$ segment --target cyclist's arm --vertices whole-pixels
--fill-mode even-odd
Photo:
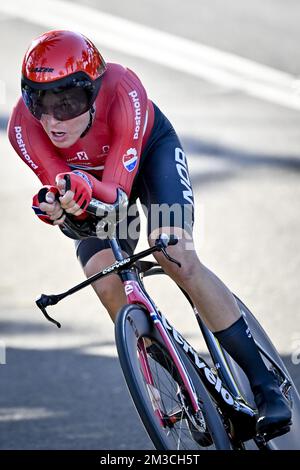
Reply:
[[[38,177],[43,185],[55,185],[55,178],[58,173],[70,171],[70,167],[62,160],[40,124],[35,118],[30,115],[23,102],[21,97],[13,111],[8,126],[8,136],[11,144],[20,157]]]
[[[114,189],[115,193],[118,187],[123,189],[129,197],[134,179],[138,170],[140,159],[147,108],[147,95],[143,86],[134,73],[128,70],[123,76],[117,88],[114,100],[109,111],[108,121],[112,132],[112,138],[111,147],[106,162],[102,179],[102,184]]]
[[[134,179],[138,170],[143,139],[148,100],[145,90],[137,76],[132,71],[128,70],[123,76],[117,87],[115,96],[108,114],[108,122],[112,135],[112,139],[109,153],[107,157],[101,182],[96,178],[90,174],[81,170],[79,171],[86,174],[91,182],[93,187],[93,197],[108,203],[115,203],[117,195],[117,188],[123,189],[129,198]]]

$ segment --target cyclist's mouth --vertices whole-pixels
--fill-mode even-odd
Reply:
[[[64,140],[65,140],[66,134],[67,136],[66,132],[56,131],[51,131],[51,139],[54,141],[60,142]]]

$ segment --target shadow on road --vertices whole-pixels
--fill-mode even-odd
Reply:
[[[186,154],[203,155],[226,161],[230,163],[246,166],[273,167],[273,168],[284,169],[290,171],[300,171],[300,156],[280,155],[252,152],[214,142],[186,136],[181,138]]]
[[[151,449],[152,445],[141,424],[129,397],[117,358],[81,354],[79,350],[44,350],[12,349],[8,348],[6,354],[7,365],[0,365],[0,423],[0,449]]]
[[[117,358],[81,354],[80,349],[48,350],[7,349],[7,364],[0,366],[0,432],[1,438],[0,449],[132,449],[151,449],[152,445],[141,424],[129,397]],[[288,356],[284,360],[299,389],[300,379],[299,367],[293,365]]]

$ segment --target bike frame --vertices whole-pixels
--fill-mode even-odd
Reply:
[[[202,321],[187,294],[184,292],[193,308],[200,327],[212,355],[213,360],[218,370],[223,374],[216,374],[181,335],[177,331],[160,312],[146,291],[142,282],[136,271],[131,271],[124,269],[119,274],[124,286],[128,304],[137,304],[143,307],[150,317],[162,340],[170,356],[174,362],[187,392],[192,408],[195,413],[201,412],[193,385],[190,380],[184,365],[180,359],[171,338],[188,354],[211,395],[220,406],[223,412],[230,416],[235,423],[237,429],[242,429],[244,438],[246,436],[245,432],[251,433],[255,430],[256,416],[256,410],[246,403],[239,392],[218,342]],[[153,384],[151,372],[146,353],[146,349],[142,347],[139,352],[140,361],[145,380],[151,391]],[[117,238],[110,239],[110,245],[116,259],[121,262],[124,258]],[[164,421],[158,409],[154,409],[162,425]]]
[[[197,310],[187,293],[179,286],[178,286],[188,301],[193,310],[200,329],[213,361],[214,365],[217,370],[220,377],[232,394],[237,399],[244,399],[236,383],[226,359],[221,346],[214,335],[203,322]],[[281,377],[282,381],[281,389],[287,389],[290,385],[290,378],[278,363],[274,361],[274,360],[262,345],[255,339],[256,346],[260,352],[270,363],[277,371]],[[155,265],[149,271],[144,274],[145,277],[165,274],[163,270],[159,265]],[[237,296],[233,294],[236,299],[244,306],[241,300]],[[241,310],[242,315],[246,318],[245,312]]]
[[[175,349],[170,338],[165,329],[159,317],[155,304],[144,289],[139,280],[139,276],[134,271],[124,270],[119,273],[119,274],[124,286],[124,290],[127,297],[128,304],[137,304],[143,307],[145,311],[149,314],[167,349],[178,370],[180,376],[190,399],[191,404],[195,413],[196,413],[200,410],[196,394],[193,385],[190,380],[186,370]],[[110,240],[110,245],[115,257],[118,261],[122,261],[124,258],[118,241],[115,237]],[[140,353],[142,357],[142,361],[145,372],[145,377],[151,377],[151,372],[145,352],[145,350],[141,349]],[[148,382],[152,385],[154,383]]]
[[[98,280],[114,273],[118,274],[122,281],[128,304],[135,304],[142,307],[157,330],[169,354],[176,366],[183,383],[192,408],[195,414],[201,411],[193,385],[174,345],[182,348],[194,365],[202,381],[224,416],[229,418],[232,422],[237,435],[244,440],[255,437],[256,410],[249,406],[241,396],[236,385],[221,349],[217,341],[201,320],[198,313],[186,293],[183,292],[191,304],[215,365],[212,369],[198,354],[195,350],[168,321],[161,313],[145,289],[142,280],[137,271],[133,266],[139,260],[157,251],[162,251],[168,256],[165,249],[168,245],[158,243],[154,246],[137,254],[125,258],[117,238],[113,237],[109,240],[116,262],[74,287],[63,293],[55,295],[42,295],[36,302],[47,319],[60,327],[60,323],[49,316],[46,310],[48,306],[57,304],[61,300]],[[150,390],[154,386],[145,346],[139,344],[139,356],[141,367]],[[162,425],[164,425],[164,420],[157,406],[155,411]],[[155,273],[164,273],[161,268],[157,268]],[[150,271],[144,275],[150,275]],[[154,403],[156,397],[152,397]]]
[[[37,299],[36,303],[48,321],[53,323],[60,328],[61,324],[49,316],[46,309],[94,282],[111,274],[118,274],[123,284],[128,304],[137,305],[143,309],[159,334],[170,356],[175,363],[185,389],[185,395],[189,401],[189,409],[195,413],[202,413],[193,384],[190,379],[185,366],[177,351],[179,346],[190,359],[204,384],[230,428],[230,434],[233,442],[237,448],[243,448],[242,441],[254,439],[259,448],[266,449],[268,445],[264,436],[257,436],[255,430],[257,411],[249,405],[241,395],[226,358],[226,354],[211,331],[206,327],[187,293],[179,287],[189,302],[193,310],[213,361],[214,367],[210,367],[159,311],[145,289],[142,278],[154,274],[164,274],[164,270],[155,263],[143,261],[145,269],[138,271],[136,263],[143,258],[156,252],[162,252],[168,260],[181,266],[178,261],[170,257],[166,250],[169,245],[175,245],[178,241],[175,236],[160,235],[154,246],[137,254],[125,258],[122,252],[119,241],[115,235],[116,225],[127,215],[128,200],[127,196],[123,190],[118,189],[116,202],[112,205],[92,198],[86,212],[92,217],[83,223],[66,214],[64,225],[60,227],[65,235],[77,239],[99,236],[105,232],[116,261],[101,271],[63,293],[52,295],[43,294]],[[142,371],[146,381],[155,413],[163,426],[176,421],[176,415],[167,417],[163,416],[149,365],[146,345],[142,339],[138,344],[138,355]],[[291,385],[289,377],[261,345],[257,344],[259,350],[268,360],[276,370],[282,380],[281,388],[288,392]]]

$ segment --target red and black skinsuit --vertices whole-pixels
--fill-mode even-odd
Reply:
[[[56,174],[77,170],[87,174],[93,186],[93,198],[112,203],[116,201],[116,189],[122,187],[132,202],[139,197],[143,205],[150,209],[151,204],[176,204],[193,206],[193,196],[185,156],[175,131],[167,119],[148,97],[144,88],[138,77],[130,70],[120,65],[109,63],[102,79],[101,87],[95,102],[95,112],[93,124],[86,134],[69,148],[58,148],[50,140],[39,121],[33,117],[20,98],[11,116],[8,128],[9,139],[16,152],[36,174],[43,185],[55,185]],[[103,240],[96,239],[81,240],[78,244],[78,255],[83,265],[96,252],[109,246]],[[125,251],[132,252],[137,242],[128,236],[126,240],[119,240]],[[35,199],[33,206],[37,215],[44,220],[48,217],[41,212]],[[191,230],[192,223],[177,222],[172,225],[181,225]],[[148,234],[155,228],[148,222]]]

